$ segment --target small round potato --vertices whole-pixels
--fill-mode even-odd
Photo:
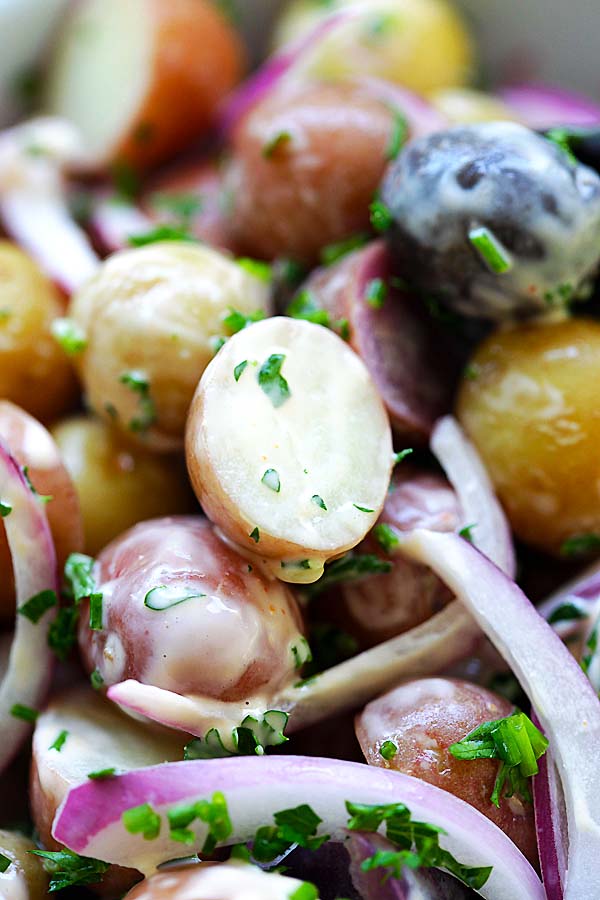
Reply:
[[[447,749],[483,723],[509,716],[515,709],[507,700],[478,685],[469,682],[438,678],[431,678],[409,682],[368,704],[356,721],[357,736],[368,764],[399,771],[426,781],[451,793],[469,803],[498,825],[519,847],[532,862],[537,860],[533,805],[524,803],[517,795],[502,799],[498,809],[490,800],[498,771],[499,762],[488,759],[458,760]],[[392,741],[398,749],[389,759],[381,751],[385,741]]]
[[[305,321],[277,317],[251,326],[230,339],[207,369],[196,391],[187,425],[186,454],[190,478],[203,509],[234,543],[266,559],[275,575],[285,581],[311,583],[320,577],[325,562],[346,552],[360,542],[375,523],[385,501],[393,460],[390,424],[374,384],[360,358],[332,331]]]
[[[61,572],[68,554],[83,549],[83,524],[77,493],[62,459],[59,449],[46,429],[30,415],[8,401],[0,401],[0,440],[4,442],[21,466],[27,466],[31,482],[39,494],[51,497],[45,507],[56,550],[58,567]],[[0,618],[12,618],[15,613],[15,596],[10,553],[3,525],[0,521]]]
[[[568,553],[595,547],[594,540],[586,542],[586,537],[600,534],[600,493],[598,453],[600,430],[597,387],[600,376],[600,324],[593,320],[573,319],[562,322],[523,326],[493,334],[477,350],[468,368],[470,377],[463,381],[458,400],[457,413],[462,425],[480,453],[515,532],[522,540],[550,553]]]
[[[201,517],[180,517],[141,522],[107,547],[98,557],[94,576],[103,595],[102,630],[92,630],[89,626],[88,602],[83,605],[78,639],[87,671],[97,670],[108,687],[129,678],[179,694],[229,701],[245,700],[259,693],[267,695],[294,680],[304,642],[299,610],[290,588],[268,577],[220,539],[212,525]]]
[[[98,272],[72,299],[71,316],[84,335],[87,345],[77,358],[89,403],[98,414],[114,422],[126,433],[153,450],[167,451],[181,447],[188,408],[201,374],[214,354],[218,341],[229,333],[224,321],[232,308],[246,315],[267,310],[268,286],[222,254],[207,247],[185,242],[163,242],[121,252],[105,261]]]
[[[290,900],[295,897],[301,898],[300,892],[304,883],[296,879],[274,872],[264,871],[256,866],[241,862],[207,863],[160,872],[143,881],[127,894],[125,900],[216,900]],[[318,900],[318,894],[312,892],[301,895],[314,900]]]
[[[224,176],[227,194],[231,199],[230,228],[233,240],[247,255],[270,259],[285,255],[309,263],[316,261],[323,247],[369,227],[369,206],[386,166],[386,153],[393,131],[394,116],[389,106],[366,87],[350,83],[335,85],[310,83],[290,86],[272,93],[254,107],[233,132],[231,158]]]
[[[52,429],[53,436],[61,452],[64,463],[76,487],[82,513],[86,552],[94,556],[112,540],[139,521],[164,515],[193,512],[198,506],[189,484],[183,461],[170,455],[153,453],[127,443],[118,431],[103,421],[89,416],[79,415],[58,422]]]
[[[63,306],[59,292],[22,250],[8,241],[0,241],[0,397],[10,400],[43,421],[48,421],[74,407],[77,403],[78,386],[71,364],[51,333],[51,322],[62,314]]]
[[[5,900],[42,900],[48,896],[48,878],[44,870],[41,858],[30,853],[37,848],[33,841],[18,833],[4,830],[0,830],[0,854],[10,860],[10,864],[4,871],[0,872],[0,896]]]

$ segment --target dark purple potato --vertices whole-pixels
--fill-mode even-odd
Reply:
[[[451,409],[453,392],[459,368],[456,354],[448,338],[427,315],[416,296],[400,289],[391,272],[389,252],[382,241],[377,241],[345,257],[336,264],[316,270],[303,287],[313,304],[328,311],[333,325],[347,319],[350,344],[366,365],[384,402],[396,434],[407,442],[427,443],[434,421]]]
[[[382,184],[382,200],[392,213],[394,224],[388,235],[395,259],[414,285],[424,292],[432,292],[452,309],[464,315],[500,321],[553,312],[584,292],[600,261],[600,177],[554,143],[515,123],[499,122],[456,127],[412,142],[390,165]]]

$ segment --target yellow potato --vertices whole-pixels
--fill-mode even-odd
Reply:
[[[352,18],[336,27],[307,54],[301,65],[312,75],[328,78],[369,75],[395,82],[420,93],[426,93],[443,87],[464,85],[469,82],[474,63],[471,41],[464,24],[450,4],[442,0],[335,0],[327,4],[299,0],[289,4],[277,28],[275,43],[281,45],[304,34],[328,13],[346,9],[358,12]]]
[[[84,524],[86,552],[95,555],[112,540],[128,528],[139,521],[164,515],[190,512],[198,507],[190,487],[182,461],[169,455],[158,455],[127,444],[116,430],[102,421],[81,414],[61,421],[52,428],[53,435],[78,492]]]
[[[541,549],[554,553],[578,548],[563,542],[576,537],[600,534],[600,421],[597,386],[600,378],[600,323],[582,318],[557,323],[528,325],[494,334],[482,344],[471,361],[458,398],[458,417],[482,457],[516,534],[523,540]]]
[[[0,241],[0,397],[11,401],[42,421],[46,421],[66,412],[76,404],[78,393],[77,382],[70,362],[51,334],[51,322],[62,314],[62,302],[59,292],[22,250],[8,241]]]
[[[29,839],[15,832],[0,830],[0,854],[11,861],[6,870],[0,873],[0,896],[5,900],[42,900],[47,897],[48,879],[43,867],[41,858],[31,854],[32,850],[36,849],[36,845]]]
[[[147,447],[161,451],[177,449],[182,445],[186,415],[199,378],[214,354],[217,341],[229,333],[223,321],[232,307],[249,316],[268,307],[269,286],[219,252],[206,247],[186,242],[163,242],[123,251],[105,261],[98,272],[73,298],[70,315],[88,343],[77,357],[88,401],[94,411],[117,425],[121,430]]]
[[[431,94],[428,99],[438,111],[448,119],[449,124],[470,124],[489,121],[510,121],[519,122],[520,118],[498,98],[480,91],[467,88],[444,88]]]

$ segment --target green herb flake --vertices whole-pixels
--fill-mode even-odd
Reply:
[[[390,230],[393,224],[393,215],[389,208],[379,199],[375,199],[370,205],[370,218],[373,229],[379,233],[384,233]]]
[[[381,309],[384,305],[387,294],[387,284],[380,278],[375,278],[368,283],[365,294],[365,300],[373,309]]]
[[[295,808],[281,811],[274,814],[275,826],[264,826],[258,829],[254,838],[252,854],[256,862],[269,862],[286,852],[294,844],[309,850],[316,850],[329,839],[329,835],[317,836],[317,829],[322,820],[308,804],[303,804]]]
[[[257,375],[258,384],[276,409],[282,406],[291,396],[291,392],[287,381],[281,374],[281,369],[286,358],[284,354],[271,354],[261,367]]]
[[[271,283],[273,276],[272,266],[267,262],[246,257],[241,257],[236,260],[237,265],[249,274],[259,280],[267,284]]]
[[[31,850],[32,854],[42,858],[45,871],[50,875],[49,891],[52,892],[75,886],[98,883],[109,868],[109,864],[92,858],[86,858],[65,849],[60,851]]]
[[[264,473],[261,479],[261,483],[274,492],[279,494],[281,487],[280,478],[278,472],[272,468],[268,468]]]
[[[104,684],[104,679],[102,675],[98,669],[95,669],[90,676],[90,681],[91,685],[94,690],[100,690]]]
[[[397,744],[392,740],[387,740],[382,743],[380,747],[379,752],[381,756],[384,760],[389,761],[394,758],[397,754],[399,749]]]
[[[552,128],[545,132],[545,137],[562,151],[574,165],[578,165],[578,160],[572,149],[572,144],[577,142],[581,138],[581,134],[573,132],[566,128]]]
[[[468,364],[463,371],[463,378],[468,381],[473,381],[477,380],[480,374],[480,369],[478,365],[472,364]]]
[[[157,418],[155,404],[150,394],[150,387],[149,382],[145,374],[138,370],[132,370],[122,373],[119,378],[119,382],[127,387],[133,392],[138,395],[139,414],[130,420],[128,428],[133,432],[138,433],[142,433],[148,430],[155,422]]]
[[[325,246],[321,251],[320,258],[323,265],[328,266],[337,262],[357,249],[362,248],[369,241],[369,236],[365,233],[357,233],[341,241]]]
[[[327,512],[327,507],[324,501],[320,495],[314,494],[311,498],[311,502],[323,510]]]
[[[110,767],[104,769],[98,770],[87,774],[87,778],[91,780],[104,780],[108,779],[112,777],[116,774],[116,767]]]
[[[309,559],[301,559],[303,560],[283,561],[280,563],[282,569],[288,569],[292,568],[308,570],[311,568]]]
[[[95,560],[91,557],[81,553],[71,553],[67,559],[64,568],[65,590],[66,595],[70,598],[77,604],[82,600],[97,592],[97,586],[93,571]]]
[[[28,706],[16,703],[11,708],[10,713],[13,717],[29,723],[35,723],[39,715],[38,711]]]
[[[130,235],[127,240],[129,245],[137,248],[160,242],[185,242],[198,243],[197,239],[191,233],[186,225],[179,225],[163,223],[144,233],[140,234]]]
[[[308,641],[303,636],[300,640],[298,645],[294,644],[291,648],[291,652],[294,659],[295,667],[297,669],[301,669],[304,664],[312,661],[312,655]]]
[[[329,328],[331,324],[329,313],[324,309],[320,308],[315,294],[310,289],[305,289],[296,294],[286,311],[286,315],[290,317],[307,321]]]
[[[288,148],[292,140],[292,135],[287,131],[280,131],[271,137],[263,146],[262,151],[262,155],[264,158],[269,160],[278,155],[281,150]]]
[[[55,618],[50,624],[48,632],[48,645],[58,659],[64,662],[67,660],[77,641],[77,626],[79,615],[79,609],[75,606],[69,606],[60,608]]]
[[[409,456],[413,454],[414,452],[413,448],[407,448],[394,454],[393,462],[394,466],[395,466],[402,462]]]
[[[112,166],[110,173],[115,190],[120,200],[134,201],[140,189],[140,178],[138,174],[131,165],[123,161],[119,161]]]
[[[248,364],[248,360],[245,360],[235,366],[234,371],[234,378],[237,383],[246,368]]]
[[[470,525],[463,527],[458,533],[460,537],[473,544],[474,543],[473,534],[473,530],[477,528],[477,524],[470,524]]]
[[[355,509],[364,513],[370,514],[374,513],[374,509],[364,507],[354,503],[353,505]]]
[[[346,341],[346,342],[350,340],[350,327],[349,322],[347,318],[341,318],[333,323],[333,330],[338,333],[342,340]]]
[[[513,267],[513,263],[507,252],[492,232],[485,227],[471,229],[468,236],[471,244],[476,250],[491,271],[495,274],[505,274],[511,271]]]
[[[206,800],[200,801],[196,804],[196,811],[197,817],[208,825],[208,833],[201,851],[204,855],[211,854],[219,842],[226,840],[232,834],[233,829],[224,795],[220,792],[215,792],[210,801]]]
[[[157,814],[150,804],[146,803],[130,809],[123,812],[122,819],[125,829],[132,834],[142,834],[145,840],[154,840],[160,835],[161,821],[160,816]]]
[[[75,321],[69,318],[63,317],[52,320],[51,328],[51,333],[55,339],[68,356],[74,356],[84,351],[87,346],[87,341],[85,333]]]
[[[90,596],[89,615],[89,626],[91,630],[101,631],[103,627],[103,594],[93,594]]]
[[[25,617],[34,624],[37,624],[47,611],[57,605],[57,597],[55,591],[51,590],[44,590],[33,596],[29,599],[17,609],[18,614]]]
[[[309,882],[303,882],[293,893],[289,895],[289,900],[318,900],[319,892],[315,885]]]
[[[573,603],[565,602],[556,607],[549,616],[547,620],[551,625],[563,622],[582,620],[587,618],[586,612],[578,606]]]
[[[326,566],[322,577],[316,582],[309,586],[308,593],[312,598],[335,584],[359,580],[365,578],[388,573],[392,570],[392,563],[381,559],[373,554],[358,554],[350,553],[334,561]]]
[[[12,860],[8,857],[1,853],[0,854],[0,873],[5,873],[8,869],[12,863]]]
[[[157,211],[166,213],[182,223],[188,225],[194,217],[198,215],[202,210],[203,202],[200,196],[190,193],[177,193],[155,192],[150,199],[151,204]]]
[[[598,625],[592,631],[586,642],[586,653],[582,656],[581,663],[581,667],[584,673],[587,675],[591,667],[595,655],[596,655],[598,648]]]
[[[191,593],[183,591],[175,584],[171,585],[158,585],[147,592],[144,601],[144,606],[153,611],[163,611],[179,605],[185,602],[192,600],[205,598],[207,594],[201,593]]]
[[[13,508],[11,504],[7,503],[0,502],[0,517],[5,518],[11,514]]]
[[[377,524],[372,532],[374,537],[383,549],[388,555],[392,555],[394,551],[400,546],[400,540],[395,530],[389,525],[385,523]]]
[[[566,557],[579,557],[600,551],[600,534],[590,533],[573,536],[564,541],[560,549],[561,556]]]
[[[22,469],[22,474],[28,487],[31,492],[41,503],[46,504],[54,499],[52,495],[41,495],[37,490],[33,484],[29,475],[29,466],[25,465]]]
[[[500,766],[490,801],[499,809],[502,792],[506,788],[504,796],[510,798],[517,792],[525,802],[531,802],[531,796],[528,785],[527,779],[538,772],[538,759],[545,753],[549,742],[524,713],[518,711],[500,720],[487,722],[470,732],[466,737],[450,746],[449,751],[456,759],[469,760],[485,758],[500,760]]]
[[[51,745],[49,746],[49,750],[53,749],[60,753],[68,737],[69,733],[67,730],[62,730]]]
[[[393,161],[397,158],[404,145],[406,144],[409,134],[409,128],[407,120],[404,114],[397,108],[392,108],[393,116],[393,123],[392,132],[386,150],[386,155],[389,161]]]
[[[256,544],[260,541],[260,535],[259,528],[255,527],[251,533],[250,532],[249,536]]]
[[[236,334],[252,324],[265,319],[265,313],[261,308],[249,314],[244,313],[229,306],[229,312],[223,319],[223,323],[225,327],[231,335]]]

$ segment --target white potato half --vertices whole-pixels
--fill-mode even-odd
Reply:
[[[388,418],[370,375],[359,357],[333,332],[305,321],[279,317],[254,324],[232,337],[206,369],[194,397],[187,424],[186,453],[190,478],[203,509],[233,542],[265,559],[276,576],[285,581],[311,583],[322,574],[324,563],[354,547],[374,525],[385,500],[392,466],[392,439]]]
[[[125,900],[195,900],[213,900],[218,897],[224,900],[291,900],[302,897],[318,899],[318,895],[314,891],[308,891],[304,894],[299,893],[305,883],[278,873],[264,871],[256,866],[237,861],[230,861],[226,863],[216,864],[211,862],[184,868],[176,868],[158,873],[140,883],[126,896]]]
[[[70,315],[85,342],[85,348],[76,357],[89,404],[96,412],[151,449],[162,450],[176,449],[182,444],[186,416],[196,385],[215,352],[215,341],[228,334],[223,321],[232,307],[247,316],[261,309],[266,312],[269,300],[269,287],[225,255],[206,246],[173,241],[155,243],[115,254],[103,263],[99,271],[73,298]]]
[[[10,864],[0,873],[0,897],[4,900],[41,900],[48,896],[48,880],[40,858],[31,853],[37,848],[33,841],[18,833],[0,829],[0,855],[10,860]]]

